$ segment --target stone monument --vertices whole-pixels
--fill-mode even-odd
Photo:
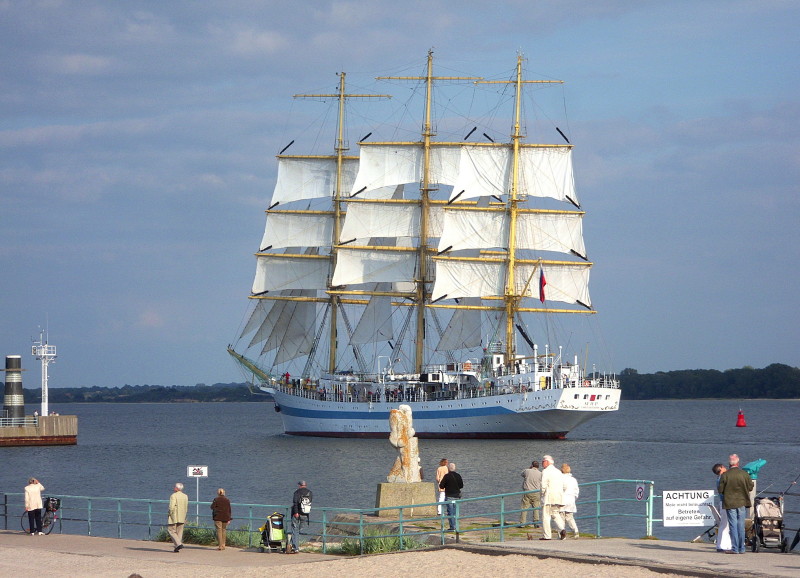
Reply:
[[[378,484],[376,503],[377,508],[396,506],[408,506],[393,510],[378,510],[379,517],[399,517],[401,509],[403,518],[436,516],[437,512],[435,505],[415,507],[415,504],[431,504],[437,501],[437,492],[434,484],[422,481],[418,444],[413,427],[412,409],[407,405],[400,405],[398,409],[391,409],[389,418],[390,426],[389,442],[398,450],[398,455],[387,477],[387,483]]]

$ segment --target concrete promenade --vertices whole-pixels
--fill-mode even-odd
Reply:
[[[763,549],[756,553],[748,551],[743,555],[732,555],[716,552],[714,544],[618,538],[589,539],[568,539],[561,541],[512,541],[483,544],[465,544],[456,547],[472,552],[515,553],[593,564],[608,564],[631,565],[660,572],[699,576],[749,576],[800,577],[800,547],[787,554],[775,549]]]
[[[291,574],[295,565],[302,564],[307,575],[326,575],[349,560],[341,557],[309,553],[289,555],[228,548],[224,552],[212,547],[187,545],[181,553],[173,553],[171,544],[146,541],[69,535],[29,536],[17,531],[0,531],[0,576],[20,575],[33,570],[52,576],[128,576],[136,572],[142,576],[188,576],[200,574],[214,576],[258,576],[277,566],[282,575]],[[776,550],[763,550],[757,554],[727,555],[716,552],[712,544],[694,544],[678,542],[613,538],[587,539],[543,542],[538,540],[450,545],[433,552],[399,554],[411,564],[415,556],[446,556],[454,550],[494,557],[523,556],[533,566],[544,560],[559,560],[568,565],[576,565],[573,570],[583,576],[613,575],[626,565],[626,575],[649,575],[651,571],[680,575],[709,576],[731,575],[742,576],[800,576],[800,555],[796,552],[782,554]],[[371,571],[363,563],[347,571],[352,575],[369,575]],[[471,572],[459,572],[463,575],[479,575],[486,571],[485,562]],[[377,556],[369,558],[378,561],[383,559]],[[502,559],[494,558],[499,565]]]

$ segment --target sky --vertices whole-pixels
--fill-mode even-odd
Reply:
[[[60,357],[50,369],[50,387],[211,384],[244,381],[225,349],[241,327],[276,171],[275,154],[298,135],[308,137],[317,107],[292,99],[293,93],[332,92],[343,70],[351,86],[375,91],[373,77],[404,71],[424,73],[427,51],[433,49],[439,74],[501,75],[512,69],[520,52],[530,76],[562,80],[579,194],[588,213],[584,225],[592,262],[592,299],[615,372],[629,367],[644,373],[682,369],[726,369],[782,363],[800,367],[800,316],[794,293],[800,284],[800,69],[800,4],[791,0],[632,0],[408,1],[401,3],[376,0],[282,2],[235,0],[220,2],[0,0],[0,355],[22,354],[26,388],[39,385],[39,364],[30,354],[31,340],[46,326]]]

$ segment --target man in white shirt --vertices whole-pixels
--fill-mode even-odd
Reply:
[[[554,464],[553,459],[550,455],[544,455],[542,461],[543,470],[542,473],[541,490],[542,498],[542,515],[543,537],[539,540],[551,540],[551,519],[555,522],[558,529],[560,538],[564,539],[566,535],[564,520],[561,511],[563,504],[563,480],[561,471],[556,468]]]

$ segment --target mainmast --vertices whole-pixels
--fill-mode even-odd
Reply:
[[[514,124],[511,136],[513,149],[512,158],[512,175],[508,197],[507,209],[509,217],[509,242],[507,258],[507,274],[504,293],[504,300],[506,320],[505,334],[506,364],[512,364],[516,356],[514,318],[523,294],[517,291],[515,278],[517,261],[516,246],[517,221],[520,201],[525,201],[525,195],[520,195],[520,150],[521,140],[524,136],[520,126],[522,86],[527,83],[563,83],[563,81],[533,80],[523,80],[522,75],[523,56],[519,53],[517,61],[516,72],[514,80],[508,81],[478,81],[482,83],[513,83],[515,87],[515,99]]]
[[[419,201],[420,213],[420,229],[418,253],[419,275],[415,282],[416,320],[415,373],[421,373],[424,362],[425,318],[425,313],[430,294],[426,286],[433,281],[429,278],[428,267],[428,255],[430,248],[428,244],[428,222],[431,203],[429,194],[437,188],[431,181],[430,167],[431,145],[432,138],[435,134],[432,128],[432,115],[431,111],[433,83],[438,80],[478,80],[480,77],[463,77],[433,76],[433,50],[428,50],[426,75],[413,77],[377,77],[377,79],[394,80],[419,80],[424,81],[426,86],[424,122],[422,132],[423,158],[423,167]]]
[[[336,169],[335,186],[332,197],[334,218],[333,223],[333,233],[331,241],[331,272],[335,269],[337,257],[336,247],[340,241],[342,214],[341,206],[342,202],[342,180],[344,161],[348,148],[344,138],[345,112],[345,103],[348,98],[392,98],[388,95],[347,94],[345,90],[346,73],[342,71],[339,75],[339,89],[337,94],[318,94],[314,95],[302,94],[294,95],[294,98],[314,98],[319,99],[334,98],[338,100],[337,134],[335,147]],[[330,315],[328,372],[333,373],[337,370],[338,318],[338,308],[340,304],[339,294],[329,293],[328,305]]]

